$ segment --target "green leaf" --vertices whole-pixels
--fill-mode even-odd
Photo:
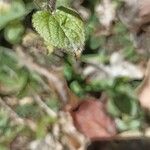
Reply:
[[[107,105],[107,111],[114,117],[119,117],[121,114],[120,110],[118,109],[114,103],[115,102],[111,99],[109,99]]]
[[[139,129],[141,125],[141,124],[140,120],[131,118],[124,119],[116,118],[116,125],[119,131],[135,130]]]
[[[37,32],[43,37],[45,41],[58,48],[64,49],[67,50],[73,50],[73,52],[81,51],[83,48],[85,40],[84,24],[82,20],[78,14],[74,11],[68,8],[63,7],[59,7],[55,12],[51,13],[48,11],[39,11],[33,15],[33,25]]]
[[[9,23],[9,22],[24,16],[27,12],[26,11],[25,6],[22,0],[13,0],[10,5],[10,7],[8,7],[8,10],[3,12],[0,12],[0,31],[4,26],[5,28],[5,25]]]
[[[19,44],[17,43],[21,42],[24,31],[25,30],[23,25],[19,22],[15,22],[17,23],[10,24],[7,26],[6,27],[4,31],[4,36],[6,40],[12,44]]]

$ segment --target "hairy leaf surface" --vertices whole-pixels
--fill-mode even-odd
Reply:
[[[37,32],[43,37],[45,41],[51,44],[56,47],[67,50],[73,50],[74,52],[80,50],[82,50],[84,44],[85,38],[84,28],[84,24],[82,20],[78,14],[74,11],[70,9],[64,7],[60,7],[53,13],[48,12],[50,11],[39,11],[33,15],[33,25]]]

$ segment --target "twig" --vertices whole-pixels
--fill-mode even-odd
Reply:
[[[55,9],[56,5],[56,0],[49,0],[48,5],[51,10],[52,13]]]
[[[34,99],[39,106],[40,107],[51,117],[56,118],[57,116],[57,114],[46,105],[37,94],[36,96],[35,94]]]
[[[109,76],[109,74],[105,68],[102,64],[99,64],[99,65],[95,63],[89,62],[83,60],[82,62],[95,68],[99,71],[102,72],[104,72],[106,76]]]
[[[24,52],[23,51],[21,47],[17,47],[19,48],[16,48],[17,53],[19,57],[19,59],[18,57],[20,63],[24,66],[31,71],[34,71],[43,76],[47,79],[50,84],[51,85],[54,87],[57,92],[60,98],[64,104],[68,102],[68,92],[66,88],[66,84],[65,80],[52,72],[48,71],[47,69],[42,66],[39,65],[35,63],[34,62],[32,57],[28,55]]]
[[[59,76],[59,75],[53,72],[48,70],[43,66],[41,66],[33,61],[33,58],[31,56],[24,52],[22,47],[17,47],[19,48],[16,48],[17,53],[19,57],[18,58],[19,62],[29,70],[32,71],[34,71],[46,78],[49,84],[50,88],[54,89],[55,91],[62,103],[62,108],[66,110],[70,110],[70,108],[75,107],[78,102],[78,100],[79,98],[71,92],[67,85],[66,80],[62,77],[64,76]]]

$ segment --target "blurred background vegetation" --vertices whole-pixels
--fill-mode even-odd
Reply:
[[[37,126],[36,130],[32,130],[28,127],[22,124],[15,124],[9,115],[3,104],[1,102],[0,115],[0,150],[6,150],[14,147],[17,137],[26,137],[20,145],[22,145],[30,141],[44,137],[47,133],[51,131],[51,126],[55,121],[54,119],[49,117],[39,106],[34,100],[34,95],[39,95],[49,108],[57,112],[61,109],[62,104],[54,90],[50,88],[45,78],[27,67],[21,62],[18,54],[19,48],[23,49],[24,53],[33,58],[34,62],[45,67],[48,71],[52,68],[56,68],[62,72],[68,85],[72,92],[81,98],[92,97],[102,100],[107,98],[106,107],[108,112],[115,120],[118,132],[121,133],[125,131],[142,131],[148,124],[148,119],[145,111],[140,106],[136,92],[136,90],[142,82],[144,72],[139,69],[139,66],[145,68],[148,58],[147,54],[139,54],[131,40],[129,30],[120,22],[118,18],[114,19],[109,30],[103,27],[98,17],[100,17],[95,8],[99,4],[99,0],[57,0],[57,7],[62,5],[72,7],[78,11],[84,19],[86,28],[86,36],[85,49],[80,59],[76,61],[73,57],[73,55],[58,51],[53,48],[47,48],[44,44],[43,40],[35,33],[31,22],[32,14],[37,10],[47,6],[47,2],[35,0],[34,2],[30,0],[0,0],[0,97],[13,112],[20,118],[33,122]],[[112,1],[116,7],[120,7],[120,2],[116,0]],[[25,63],[29,58],[25,58]]]

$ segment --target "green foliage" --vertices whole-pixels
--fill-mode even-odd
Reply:
[[[40,86],[44,83],[43,82],[40,76],[35,73],[31,72],[30,72],[26,69],[18,64],[18,58],[15,52],[14,52],[9,49],[2,47],[0,47],[0,86],[0,94],[3,95],[8,95],[12,94],[17,96],[22,97],[29,95],[36,91],[41,91],[44,89]]]
[[[79,51],[77,50],[82,50],[85,41],[84,24],[82,20],[78,14],[74,11],[71,9],[63,7],[59,7],[55,12],[51,13],[48,11],[39,11],[33,15],[33,19],[32,20],[34,28],[36,29],[39,34],[43,37],[46,42],[56,47],[67,50],[71,50],[74,52]]]
[[[22,0],[13,0],[12,3],[8,4],[9,5],[6,11],[2,12],[0,12],[0,30],[6,26],[4,25],[6,25],[10,22],[14,20],[18,19],[22,17],[26,14],[27,14],[26,7],[25,9],[25,5]]]
[[[53,86],[50,90],[48,81],[42,76],[28,69],[21,64],[15,50],[16,44],[24,48],[22,49],[33,58],[35,64],[38,64],[45,67],[45,69],[50,70],[56,62],[54,62],[52,56],[56,57],[63,67],[63,72],[68,86],[72,91],[74,93],[81,98],[90,97],[94,97],[99,98],[104,95],[107,95],[106,107],[108,112],[116,122],[117,128],[119,132],[130,130],[139,130],[143,125],[148,123],[145,120],[142,108],[140,107],[136,96],[134,92],[140,81],[131,80],[127,78],[99,79],[94,79],[94,74],[91,82],[90,75],[85,77],[82,73],[85,67],[89,66],[88,62],[97,62],[97,67],[99,64],[109,64],[112,52],[121,51],[127,62],[128,61],[137,62],[137,64],[145,64],[145,60],[137,54],[130,38],[128,29],[117,19],[115,21],[112,27],[110,35],[105,35],[105,28],[102,28],[95,10],[98,0],[90,0],[84,1],[81,6],[82,1],[64,0],[57,0],[56,5],[56,9],[52,12],[48,11],[48,0],[34,0],[38,7],[33,6],[32,0],[19,0],[7,1],[3,0],[0,4],[0,86],[0,97],[16,97],[15,103],[7,102],[10,106],[20,117],[29,119],[34,122],[37,127],[36,131],[32,131],[27,127],[23,127],[19,125],[13,125],[12,121],[7,113],[0,109],[0,150],[2,149],[6,150],[10,143],[17,137],[27,135],[28,140],[32,141],[36,138],[42,138],[49,133],[51,129],[51,125],[57,121],[49,116],[33,101],[24,101],[24,98],[31,97],[37,93],[48,106],[57,113],[61,107],[60,101],[58,100],[53,92]],[[75,53],[83,51],[82,50],[85,44],[85,50],[79,61],[74,61],[69,54],[65,54],[61,51],[60,57],[51,54],[56,48]],[[89,17],[84,24],[78,13],[71,9],[65,7],[71,7],[72,4],[83,13],[88,13]],[[46,47],[42,48],[45,43],[49,52],[49,57],[42,54],[44,48],[45,52]],[[119,8],[122,2],[119,0],[113,0],[117,5]],[[39,34],[33,33],[32,29],[32,25]],[[39,6],[44,10],[35,12]],[[29,39],[25,46],[24,43],[25,37]],[[30,35],[26,37],[26,30]],[[31,9],[35,10],[29,13]],[[54,51],[59,55],[58,51]]]
[[[6,146],[0,145],[0,150],[8,150],[8,148]]]
[[[3,35],[5,39],[9,43],[13,45],[13,44],[17,44],[21,43],[25,29],[24,24],[24,22],[23,22],[25,18],[34,7],[32,1],[26,1],[26,3],[22,0],[15,0],[11,1],[2,1],[0,4],[0,31],[3,30],[5,31],[0,33],[4,33],[4,35]],[[3,44],[2,42],[1,44]]]
[[[31,117],[35,118],[39,118],[40,116],[39,110],[37,109],[36,105],[32,104],[24,104],[26,105],[19,106],[19,104],[16,108],[16,112],[20,115],[19,116],[26,118],[31,118]]]
[[[6,27],[4,31],[4,36],[7,41],[12,44],[15,44],[20,43],[21,39],[22,41],[22,36],[24,32],[24,30],[25,30],[23,25],[21,23],[17,22],[16,23],[10,24],[7,26]]]
[[[0,47],[0,79],[1,88],[0,92],[2,95],[6,95],[12,93],[10,94],[15,94],[19,93],[19,92],[23,87],[27,79],[26,73],[25,70],[16,66],[16,58],[15,54],[7,49]]]
[[[0,136],[5,135],[3,134],[7,135],[11,133],[8,133],[11,131],[7,130],[9,128],[8,123],[9,125],[9,119],[5,112],[1,109],[0,112]]]
[[[7,114],[4,110],[5,109],[0,109],[0,111],[0,149],[2,145],[2,149],[3,147],[4,149],[5,150],[5,146],[4,148],[3,145],[1,143],[4,142],[4,143],[6,142],[10,142],[11,139],[15,137],[16,134],[22,130],[22,126],[19,126],[17,127],[11,123],[11,121]]]
[[[66,63],[65,63],[63,71],[64,71],[64,75],[66,79],[68,82],[70,89],[77,95],[81,97],[83,97],[85,94],[86,92],[85,88],[86,90],[86,85],[84,81],[84,77],[80,76],[82,75],[80,74],[74,70],[75,69],[71,66],[73,65],[71,59],[68,58]]]
[[[91,89],[95,91],[105,91],[109,97],[109,99],[107,105],[107,109],[110,114],[115,118],[117,119],[117,122],[116,122],[118,130],[120,131],[131,130],[135,129],[139,129],[141,125],[142,114],[143,113],[139,111],[140,109],[140,107],[137,99],[134,92],[135,87],[130,84],[131,81],[129,79],[123,78],[115,78],[117,79],[110,80],[96,81],[92,83],[91,84]]]
[[[141,127],[141,122],[138,118],[136,119],[133,118],[128,116],[125,116],[125,117],[121,119],[119,118],[116,119],[116,121],[117,127],[120,132],[130,130],[134,130],[132,131],[137,130]]]
[[[37,131],[36,136],[37,138],[41,138],[45,136],[46,136],[47,132],[49,132],[48,129],[48,127],[49,129],[51,125],[57,121],[57,120],[48,116],[43,116],[40,120],[37,126]]]
[[[56,112],[60,109],[60,104],[58,99],[54,97],[55,98],[52,97],[48,99],[46,99],[46,103],[50,108]]]
[[[68,81],[68,83],[72,91],[78,95],[78,96],[83,97],[87,94],[89,95],[90,94],[94,95],[96,92],[100,97],[100,92],[104,91],[107,95],[109,99],[107,105],[107,110],[112,117],[117,119],[117,120],[116,124],[119,131],[133,130],[139,129],[141,126],[142,119],[143,115],[142,114],[142,110],[140,113],[140,107],[134,91],[136,87],[139,84],[134,85],[135,81],[131,81],[130,79],[126,78],[105,79],[101,80],[94,80],[90,83],[86,83],[85,79],[80,74],[76,73],[74,69],[71,66],[70,61],[66,64],[64,68],[64,74]],[[101,56],[102,54],[98,56],[94,55],[95,56],[91,58],[100,62],[107,62],[107,61],[105,54],[103,54],[103,57]],[[82,59],[87,60],[89,56],[82,57]]]
[[[56,6],[57,8],[61,6],[67,7],[71,7],[70,6],[73,0],[57,0],[56,2]]]

